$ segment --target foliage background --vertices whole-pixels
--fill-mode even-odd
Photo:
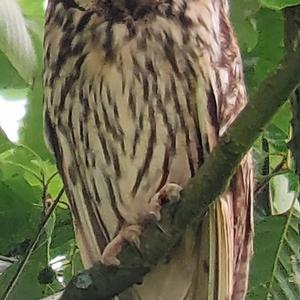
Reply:
[[[45,214],[45,206],[48,200],[56,198],[62,186],[59,176],[55,176],[56,168],[52,154],[48,151],[43,139],[42,110],[43,91],[42,86],[42,48],[44,0],[0,0],[0,95],[11,101],[22,98],[27,98],[26,114],[19,132],[19,142],[15,144],[11,142],[0,127],[0,255],[0,259],[12,265],[0,275],[0,296],[4,293],[18,267],[18,263],[24,255],[28,246],[33,239]],[[255,252],[251,267],[251,275],[248,299],[300,299],[299,213],[297,200],[298,192],[298,181],[289,149],[291,112],[291,105],[288,101],[275,117],[256,142],[253,150],[256,163]],[[63,196],[51,217],[40,239],[8,299],[16,300],[20,299],[27,300],[38,299],[62,289],[72,276],[82,268],[74,237],[67,199]],[[252,95],[263,80],[274,71],[283,56],[284,22],[281,9],[287,6],[300,4],[300,0],[231,0],[232,18],[243,54],[248,93]],[[54,258],[60,259],[58,263],[53,263]]]

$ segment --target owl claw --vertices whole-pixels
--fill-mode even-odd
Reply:
[[[138,225],[126,225],[121,228],[121,229],[117,236],[111,241],[108,244],[105,248],[103,252],[101,262],[105,265],[113,265],[118,266],[120,265],[120,261],[117,257],[120,253],[121,252],[123,247],[126,242],[133,244],[137,249],[140,253],[140,241],[139,237],[141,234],[142,230],[142,226]]]
[[[182,187],[180,185],[173,183],[167,183],[163,188],[151,198],[149,205],[150,207],[148,216],[149,218],[149,215],[153,217],[158,221],[161,219],[161,215],[160,211],[162,206],[166,203],[169,202],[174,203],[180,200],[180,192],[182,191]]]
[[[142,225],[135,224],[133,225],[124,225],[120,231],[114,239],[108,243],[104,250],[102,255],[101,262],[105,265],[112,265],[119,266],[121,261],[116,257],[120,254],[125,243],[130,243],[134,245],[139,253],[141,254],[140,247],[140,240],[139,238],[141,234],[143,229]],[[166,233],[164,229],[157,223],[161,219],[161,215],[160,211],[163,205],[168,202],[172,202],[173,203],[179,201],[180,197],[180,192],[182,191],[182,187],[176,184],[172,183],[167,183],[161,190],[152,197],[149,203],[149,206],[144,215],[139,219],[141,220],[137,223],[144,224],[150,221],[155,223],[159,230],[160,230],[164,233]]]
[[[142,231],[142,226],[138,225],[131,225],[124,227],[121,229],[121,233],[126,241],[134,245],[139,249],[140,249],[140,241],[139,236],[141,235]]]

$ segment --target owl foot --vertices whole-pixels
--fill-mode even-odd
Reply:
[[[173,183],[168,183],[162,187],[151,199],[149,203],[149,215],[157,221],[161,221],[161,214],[160,212],[163,205],[169,202],[174,203],[180,200],[180,192],[182,191],[182,187],[180,185]]]
[[[132,243],[140,252],[140,240],[139,238],[142,232],[143,226],[150,221],[154,221],[156,223],[160,230],[164,231],[157,223],[161,218],[161,209],[164,204],[170,202],[177,202],[180,198],[180,192],[182,191],[182,187],[176,184],[172,183],[168,183],[157,193],[151,198],[148,204],[148,207],[143,215],[139,219],[138,224],[132,225],[123,225],[120,231],[114,239],[108,243],[103,252],[101,262],[105,265],[113,265],[118,266],[120,265],[120,261],[117,257],[122,250],[123,246],[127,243]]]
[[[138,225],[124,225],[121,229],[117,236],[114,239],[108,243],[103,252],[101,262],[105,265],[113,265],[118,266],[120,265],[120,261],[117,257],[122,250],[123,247],[126,242],[128,242],[134,245],[139,250],[140,246],[140,242],[139,237],[141,234],[142,230],[142,226]]]

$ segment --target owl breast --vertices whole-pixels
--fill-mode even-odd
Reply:
[[[188,29],[182,31],[182,23],[176,18],[168,18],[161,13],[154,13],[144,18],[135,20],[130,17],[116,21],[94,13],[69,9],[64,19],[72,18],[74,22],[68,26],[67,22],[45,33],[45,45],[52,35],[61,36],[63,48],[54,49],[57,45],[52,43],[46,50],[46,64],[45,81],[46,91],[45,120],[50,134],[55,135],[61,163],[60,167],[76,221],[76,228],[80,232],[81,224],[90,229],[84,234],[80,234],[83,243],[90,243],[90,249],[102,249],[107,242],[113,238],[122,222],[136,223],[150,198],[168,181],[184,186],[202,162],[208,146],[205,131],[200,128],[195,98],[197,85],[202,85],[202,91],[206,89],[206,74],[198,66],[201,59],[205,67],[205,53],[199,39]]]

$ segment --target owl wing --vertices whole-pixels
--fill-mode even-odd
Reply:
[[[199,274],[199,278],[207,278],[206,290],[202,288],[206,286],[202,284],[197,293],[201,299],[224,299],[224,295],[231,295],[230,299],[244,299],[247,289],[249,264],[252,253],[253,221],[252,213],[253,201],[253,176],[251,155],[247,154],[239,167],[231,182],[227,191],[210,207],[208,215],[202,226],[201,243],[207,249],[200,249],[201,260],[209,262],[209,269],[208,274]],[[200,124],[202,139],[206,138],[209,150],[213,149],[216,145],[219,137],[221,137],[247,103],[246,91],[243,76],[242,62],[238,45],[227,14],[227,6],[220,6],[219,26],[212,27],[215,31],[212,35],[216,38],[210,43],[207,60],[210,64],[209,69],[208,81],[205,85],[206,89],[201,88],[200,83],[196,99],[197,105],[198,117]],[[198,36],[205,36],[205,27],[199,26]],[[217,288],[212,288],[218,280]],[[203,65],[203,59],[199,62]]]

